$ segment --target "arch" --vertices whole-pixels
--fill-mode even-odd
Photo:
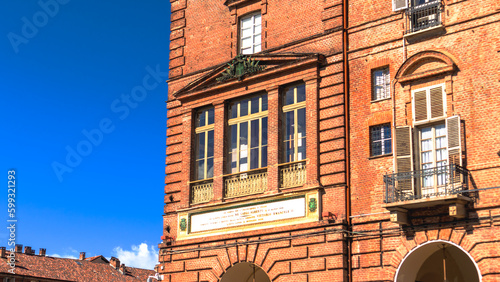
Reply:
[[[446,73],[453,72],[456,67],[455,60],[451,58],[451,56],[442,52],[433,50],[423,51],[415,54],[406,60],[396,73],[396,79],[401,83]]]
[[[479,268],[475,261],[469,253],[460,246],[452,242],[443,240],[433,240],[422,244],[408,252],[401,262],[395,274],[394,282],[409,281],[443,281],[442,279],[444,274],[443,265],[447,265],[447,269],[448,281],[481,282],[482,279]],[[433,276],[439,278],[435,280],[431,280]],[[444,259],[446,264],[442,263]]]
[[[241,262],[236,264],[231,267],[223,274],[221,278],[221,282],[271,282],[270,278],[262,268],[257,265],[253,263],[247,262]]]

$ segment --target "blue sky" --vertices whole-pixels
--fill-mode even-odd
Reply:
[[[0,12],[0,53],[1,137],[0,174],[4,174],[0,202],[0,218],[7,227],[7,171],[16,169],[16,242],[35,249],[46,248],[48,254],[78,257],[78,252],[85,251],[87,255],[122,256],[126,264],[152,268],[162,232],[166,113],[168,59],[170,2],[165,0],[117,1],[42,0],[38,1],[2,1]],[[7,246],[9,234],[7,228],[0,228],[0,246]]]

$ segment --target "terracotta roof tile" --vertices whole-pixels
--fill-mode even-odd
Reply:
[[[101,257],[100,255],[83,260],[34,255],[22,253],[15,253],[16,259],[16,268],[15,270],[16,276],[26,276],[40,278],[51,279],[55,281],[80,281],[84,282],[117,281],[146,281],[148,277],[155,274],[154,270],[149,270],[129,267],[125,267],[125,274],[123,274],[108,263],[96,263],[92,261]],[[5,276],[10,268],[7,262],[7,258],[0,258],[0,277]],[[6,251],[8,257],[10,252]]]

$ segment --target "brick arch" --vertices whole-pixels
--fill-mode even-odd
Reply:
[[[418,248],[428,243],[443,241],[461,248],[471,259],[477,268],[477,269],[481,277],[486,272],[483,265],[480,263],[485,254],[482,250],[475,252],[471,251],[477,246],[468,236],[465,230],[458,231],[454,229],[441,229],[443,230],[422,231],[416,232],[414,237],[411,239],[406,239],[405,237],[401,237],[401,242],[390,260],[391,268],[387,270],[388,274],[387,277],[392,277],[392,280],[395,281],[398,269],[399,269],[406,258],[414,251]]]
[[[397,72],[395,77],[398,82],[402,83],[433,76],[453,72],[456,68],[455,59],[449,54],[442,51],[430,50],[426,51],[423,51],[413,55],[404,62]]]

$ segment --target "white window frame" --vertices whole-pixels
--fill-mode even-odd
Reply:
[[[240,18],[239,25],[239,54],[252,54],[260,52],[262,49],[262,17],[260,12],[256,13],[253,13]],[[243,21],[248,20],[249,18],[251,22],[251,26],[244,28]],[[251,39],[251,43],[247,46],[243,46],[243,41],[246,39]],[[243,35],[245,30],[249,30],[247,29],[251,29],[251,33],[244,37]]]
[[[380,68],[374,69],[373,69],[371,74],[372,78],[372,101],[376,101],[381,100],[388,99],[391,97],[390,88],[390,71],[389,66],[388,66]],[[381,84],[377,84],[377,78],[376,73],[381,71],[382,75],[382,82]],[[382,93],[381,97],[377,97],[377,89],[382,89]]]

